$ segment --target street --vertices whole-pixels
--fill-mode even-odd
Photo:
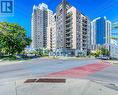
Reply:
[[[117,95],[118,93],[118,77],[117,73],[118,71],[118,67],[117,65],[113,65],[107,62],[96,59],[57,59],[43,58],[40,58],[32,60],[28,60],[26,61],[21,63],[13,64],[0,65],[0,95],[26,95],[34,95],[33,93],[35,93],[35,95],[39,95],[38,93],[44,93],[41,95],[50,95],[47,93],[51,93],[49,94],[52,95],[52,93],[61,93],[61,95],[67,95],[65,94],[72,95],[73,92],[74,93],[76,94],[73,95],[78,95],[77,93],[79,93],[83,95],[99,95],[99,94],[95,92],[99,92],[103,94],[100,95]],[[47,78],[52,79],[50,78],[62,79],[66,79],[66,82],[64,83],[41,83],[35,82],[36,81],[41,78]],[[68,93],[68,90],[70,89],[72,93],[70,93]],[[27,80],[30,80],[28,83],[26,82],[25,84],[25,81],[29,81]],[[80,90],[79,91],[76,89],[80,88]],[[84,89],[86,89],[86,92],[84,92]],[[33,82],[32,80],[36,80]],[[62,89],[61,91],[58,89]],[[55,80],[51,81],[54,82],[54,81]]]
[[[42,59],[38,58],[40,59],[31,60],[17,64],[13,64],[3,65],[0,66],[0,79],[13,78],[21,77],[38,76],[43,76],[48,74],[51,73],[65,70],[76,67],[81,66],[88,64],[96,63],[99,61],[97,60],[93,60],[95,59],[91,60],[92,59],[87,60],[78,60],[68,59],[70,60],[66,59],[68,60],[64,59],[66,60],[62,59]]]

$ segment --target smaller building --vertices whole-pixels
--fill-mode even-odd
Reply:
[[[118,49],[117,40],[113,39],[111,39],[110,50],[110,54],[111,58],[115,58],[118,59]]]

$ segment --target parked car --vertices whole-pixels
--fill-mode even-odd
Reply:
[[[111,58],[108,56],[104,56],[100,58],[103,60],[109,60]]]

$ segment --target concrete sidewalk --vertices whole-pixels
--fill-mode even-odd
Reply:
[[[23,62],[24,61],[0,61],[0,65],[8,65],[15,64]]]
[[[118,91],[116,91],[112,89],[106,87],[101,84],[99,84],[95,82],[90,81],[90,80],[74,79],[66,79],[66,82],[64,83],[52,83],[38,82],[24,83],[25,80],[21,80],[14,83],[9,83],[3,84],[5,85],[0,84],[0,95],[118,95]]]
[[[111,64],[118,65],[118,60],[106,60],[106,62],[110,62]]]

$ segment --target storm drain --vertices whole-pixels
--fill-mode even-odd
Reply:
[[[23,83],[31,83],[36,82],[37,79],[28,79]]]
[[[65,83],[66,81],[66,79],[51,79],[43,78],[38,80],[35,82],[39,82],[52,83]]]
[[[65,83],[66,81],[66,79],[56,79],[52,78],[54,79],[50,78],[52,79],[48,78],[42,78],[38,79],[28,79],[23,83]]]

